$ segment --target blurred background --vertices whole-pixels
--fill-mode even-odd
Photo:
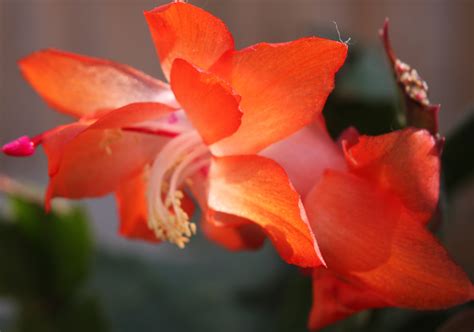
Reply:
[[[36,321],[52,319],[56,323],[45,323],[43,331],[48,331],[62,320],[78,322],[84,320],[94,325],[80,327],[93,331],[139,331],[144,330],[189,331],[303,331],[310,303],[310,282],[296,270],[283,264],[269,245],[257,252],[235,254],[218,247],[198,235],[184,251],[169,245],[156,246],[122,239],[116,234],[117,219],[113,200],[109,197],[80,203],[80,211],[75,208],[56,217],[80,222],[71,223],[70,229],[53,231],[77,239],[60,243],[56,249],[49,243],[31,244],[28,237],[23,240],[39,255],[33,260],[28,253],[23,253],[27,262],[46,260],[55,266],[57,258],[65,262],[64,272],[82,264],[81,277],[70,282],[66,292],[46,288],[29,302],[24,296],[6,291],[0,301],[0,331],[28,331],[28,324],[17,324],[21,320],[33,323],[33,331],[40,331]],[[451,165],[464,165],[461,170],[452,167],[449,174],[460,174],[453,180],[448,176],[447,193],[443,199],[444,222],[439,235],[456,261],[474,278],[474,182],[471,177],[474,137],[465,134],[472,125],[474,98],[474,1],[452,0],[380,1],[368,0],[190,0],[195,4],[213,13],[227,23],[239,48],[262,41],[282,42],[313,34],[338,40],[336,21],[343,41],[350,38],[349,59],[343,71],[338,74],[335,91],[327,106],[336,116],[329,122],[333,135],[348,125],[356,125],[362,132],[373,134],[393,129],[397,103],[394,84],[377,35],[385,17],[390,17],[392,43],[398,56],[418,70],[429,85],[431,102],[441,104],[440,126],[442,134],[453,137],[448,155]],[[17,60],[35,50],[53,47],[128,64],[156,77],[163,78],[142,12],[167,2],[163,1],[123,0],[0,0],[0,144],[24,134],[32,135],[69,121],[68,117],[51,111],[23,80],[16,65]],[[416,313],[405,311],[378,311],[368,316],[364,314],[331,329],[338,330],[384,331],[411,330],[415,331],[454,330],[448,319],[465,308],[438,313]],[[40,151],[29,160],[0,157],[0,173],[41,188],[47,184],[47,164]],[[31,210],[32,219],[54,218],[43,215],[36,205],[18,199],[11,201],[3,197],[1,214],[7,219],[26,220],[19,209]],[[49,316],[30,303],[59,292],[59,297],[71,304],[69,312]],[[7,252],[17,247],[6,240],[3,257],[12,265],[15,260]],[[474,327],[473,311],[463,319],[468,321],[468,332]],[[48,278],[43,272],[33,269],[29,275]],[[0,235],[12,239],[13,230],[6,229]],[[46,230],[38,229],[33,237],[44,238]],[[68,245],[80,248],[71,252],[61,249]],[[18,279],[14,276],[12,282],[21,289]]]

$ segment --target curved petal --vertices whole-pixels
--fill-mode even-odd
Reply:
[[[156,103],[135,103],[103,114],[98,118],[93,118],[72,123],[67,125],[59,126],[38,136],[39,140],[46,152],[48,159],[48,172],[50,176],[54,175],[57,171],[64,151],[68,144],[82,132],[88,129],[115,129],[129,126],[138,123],[158,118],[175,110],[167,106]]]
[[[208,238],[231,251],[249,250],[253,250],[261,248],[265,239],[265,234],[259,226],[246,219],[223,213],[217,213],[209,209],[208,211],[202,219],[201,226],[204,233]]]
[[[393,194],[381,191],[374,185],[363,179],[353,175],[334,171],[327,171],[320,182],[308,195],[305,201],[305,205],[311,225],[329,269],[351,281],[375,293],[388,303],[394,306],[419,309],[438,309],[460,304],[473,298],[473,287],[466,275],[450,258],[445,250],[421,223],[417,222]]]
[[[342,279],[337,275],[329,270],[324,268],[318,268],[313,270],[313,301],[308,322],[308,326],[310,330],[318,330],[344,318],[366,309],[383,307],[388,306],[386,302],[368,289],[352,284]]]
[[[164,74],[168,79],[173,61],[177,58],[181,58],[202,69],[207,69],[218,60],[224,52],[234,49],[234,42],[232,36],[223,22],[209,13],[199,8],[187,3],[178,3],[164,5],[144,13],[159,57]]]
[[[198,130],[205,143],[209,145],[221,139],[230,135],[236,131],[240,125],[240,121],[242,114],[239,109],[240,97],[234,94],[231,87],[216,75],[206,72],[200,71],[187,62],[181,59],[176,59],[173,64],[170,81],[172,89],[178,101],[185,111],[194,127]]]
[[[123,236],[129,238],[146,240],[152,242],[159,242],[154,233],[147,225],[147,218],[148,212],[146,194],[146,181],[144,172],[140,172],[139,174],[121,183],[118,188],[115,195],[117,203],[120,220],[119,233]]]
[[[136,124],[159,119],[176,111],[176,109],[162,103],[146,102],[140,102],[136,103],[133,103],[103,114],[91,124],[90,129],[104,129],[125,128],[129,128]],[[169,119],[165,120],[169,122]]]
[[[235,134],[221,141],[213,149],[214,153],[219,155],[242,154],[254,154],[269,145],[292,134],[312,122],[321,112],[328,96],[334,86],[334,76],[344,62],[347,51],[347,44],[319,38],[305,38],[293,42],[278,44],[258,44],[240,51],[226,53],[211,70],[224,78],[242,98],[239,108],[243,111],[242,124]]]
[[[57,127],[41,134],[41,144],[45,152],[48,159],[48,174],[50,175],[55,173],[58,169],[65,146],[84,130],[88,128],[94,121],[81,121]]]
[[[304,267],[317,266],[321,264],[322,260],[318,252],[317,244],[307,222],[306,215],[297,192],[293,189],[285,172],[275,161],[259,156],[233,156],[229,157],[216,158],[211,165],[209,176],[209,193],[208,204],[212,210],[233,215],[250,220],[258,225],[264,230],[283,259],[289,263]]]
[[[304,198],[311,189],[319,180],[325,170],[329,168],[342,171],[347,169],[343,154],[340,149],[321,125],[315,123],[314,125],[308,126],[293,134],[287,138],[271,145],[259,153],[261,155],[276,161],[285,169],[297,191]]]
[[[81,122],[62,127],[60,130],[47,132],[42,139],[42,144],[48,157],[50,181],[46,198],[47,204],[52,197],[59,196],[69,198],[78,198],[100,196],[115,190],[120,182],[142,170],[145,164],[149,163],[155,156],[167,139],[159,136],[126,131],[121,129],[122,127],[149,120],[158,118],[174,110],[162,104],[145,103],[128,105],[120,109],[109,112],[91,124],[85,125]]]
[[[51,107],[59,111],[77,117],[81,117],[99,111],[115,109],[136,102],[157,102],[177,106],[173,95],[168,85],[128,66],[109,61],[51,49],[34,52],[20,61],[19,66],[25,78],[31,85],[45,100]]]
[[[344,140],[346,158],[350,167],[354,172],[385,189],[395,193],[420,222],[427,223],[437,207],[439,192],[440,160],[438,147],[433,136],[427,130],[406,129],[379,136],[360,136],[354,145]]]
[[[188,186],[200,206],[202,216],[200,225],[203,232],[209,239],[226,248],[233,251],[244,250],[252,250],[257,249],[263,245],[265,239],[265,235],[260,227],[256,225],[249,220],[236,216],[214,211],[208,207],[208,175],[202,172],[197,172],[188,180]]]

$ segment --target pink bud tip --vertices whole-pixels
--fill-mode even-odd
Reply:
[[[35,146],[32,140],[27,136],[23,136],[15,140],[6,144],[2,148],[2,152],[6,154],[11,156],[22,157],[31,156],[35,150]]]

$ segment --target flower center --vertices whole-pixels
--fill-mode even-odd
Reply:
[[[204,167],[208,166],[210,162],[210,157],[209,148],[203,143],[199,134],[194,130],[188,130],[171,139],[163,148],[156,157],[150,170],[149,186],[148,191],[148,225],[154,232],[157,238],[171,242],[182,248],[189,242],[189,238],[196,232],[196,225],[189,220],[190,218],[181,206],[181,202],[184,196],[184,192],[180,189],[185,180]]]

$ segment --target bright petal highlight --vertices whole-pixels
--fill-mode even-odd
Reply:
[[[224,81],[214,74],[206,72],[200,71],[184,60],[178,59],[174,61],[171,76],[171,85],[174,93],[180,105],[184,108],[189,119],[194,126],[199,132],[205,143],[210,145],[234,133],[240,127],[242,114],[239,108],[240,96],[235,95],[231,87]]]
[[[347,44],[319,38],[305,38],[293,42],[278,44],[258,44],[242,50],[226,53],[211,70],[224,78],[231,85],[238,95],[242,97],[240,107],[243,113],[241,126],[234,135],[221,141],[213,148],[213,152],[219,155],[242,154],[256,153],[269,145],[290,135],[314,121],[321,112],[328,96],[334,86],[334,76],[344,62],[347,52]]]
[[[216,158],[211,165],[210,175],[209,206],[212,210],[238,216],[250,220],[258,225],[265,231],[284,260],[289,263],[307,267],[321,265],[321,260],[316,242],[307,221],[298,193],[293,189],[285,172],[278,164],[266,158],[257,156],[233,156],[229,157]]]
[[[234,42],[232,36],[223,22],[209,13],[195,6],[185,3],[171,3],[173,4],[164,5],[144,13],[149,26],[151,33],[165,76],[169,79],[172,64],[176,58],[180,58],[202,69],[207,69],[217,61],[224,52],[234,49]]]
[[[169,86],[131,67],[110,61],[80,55],[52,49],[48,49],[33,53],[19,62],[20,68],[24,76],[31,85],[45,100],[51,107],[61,112],[77,117],[88,115],[98,111],[111,110],[136,102],[150,102],[173,103],[173,98]]]

